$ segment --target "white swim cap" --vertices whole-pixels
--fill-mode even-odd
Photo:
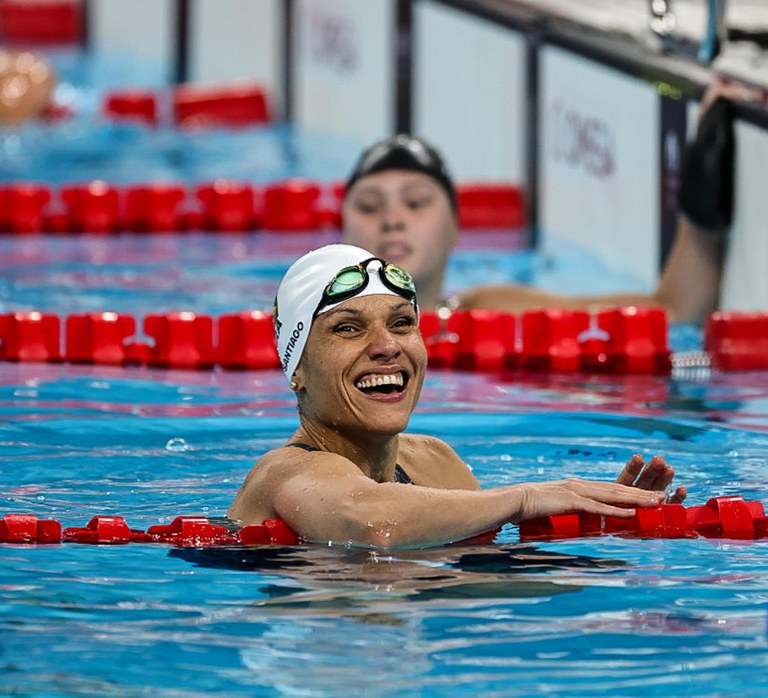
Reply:
[[[341,270],[374,259],[364,268],[368,275],[367,285],[352,297],[380,294],[408,296],[406,291],[399,293],[384,283],[379,272],[383,265],[381,260],[363,248],[345,244],[330,244],[309,252],[298,259],[289,267],[278,288],[274,310],[275,330],[278,353],[283,371],[290,380],[302,356],[315,314],[327,287]],[[337,303],[330,303],[322,308],[317,314],[327,311],[353,296],[348,296]],[[410,276],[400,270],[411,283]]]

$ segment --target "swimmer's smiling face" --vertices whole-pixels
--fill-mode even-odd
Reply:
[[[436,278],[441,281],[448,256],[458,237],[456,216],[445,189],[433,178],[417,171],[392,169],[367,175],[357,180],[346,195],[343,207],[344,242],[366,248],[376,255],[401,266],[413,275],[421,297],[430,287]]]
[[[314,320],[301,361],[293,377],[299,387],[301,417],[322,428],[330,428],[337,432],[348,433],[358,430],[392,436],[403,431],[419,398],[427,361],[426,351],[419,328],[415,309],[408,300],[392,295],[376,295],[353,298],[320,315]]]

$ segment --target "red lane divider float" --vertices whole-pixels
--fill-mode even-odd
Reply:
[[[212,84],[186,83],[174,86],[171,97],[171,103],[174,123],[183,129],[233,128],[267,124],[272,121],[271,108],[266,91],[262,86],[248,82],[232,82],[234,83]]]
[[[59,216],[62,224],[67,225],[68,232],[114,233],[121,229],[122,225],[118,188],[101,181],[93,181],[82,185],[67,185],[62,187],[59,193],[66,210],[64,214]],[[49,225],[57,232],[64,232],[67,230],[58,230],[55,225]]]
[[[644,537],[673,538],[699,536],[714,538],[756,539],[768,537],[768,523],[763,504],[759,502],[745,502],[741,496],[729,496],[710,499],[705,505],[688,507],[678,504],[665,504],[653,509],[637,509],[633,518],[605,517],[586,514],[560,515],[521,521],[519,525],[521,539],[554,538],[567,538],[611,533]]]
[[[186,516],[176,517],[169,525],[151,525],[146,531],[130,528],[123,517],[115,516],[94,516],[85,527],[63,528],[57,520],[42,520],[33,515],[7,514],[0,521],[0,543],[54,543],[67,542],[91,544],[122,544],[134,542],[167,544],[182,547],[205,547],[215,545],[295,545],[299,543],[299,537],[280,519],[266,519],[260,524],[248,525],[233,533],[228,528],[211,523],[206,517]]]
[[[710,355],[712,366],[722,370],[758,370],[768,368],[768,313],[748,312],[727,312],[719,311],[710,315],[705,325],[704,348]]]
[[[254,186],[244,182],[220,179],[213,182],[201,185],[196,188],[196,196],[202,204],[202,227],[209,230],[234,232],[250,230],[256,227],[257,214],[255,203],[256,195]]]
[[[158,232],[170,232],[177,231],[183,228],[184,215],[180,207],[186,196],[186,190],[182,184],[170,182],[164,183],[159,183],[141,184],[126,189],[124,203],[124,228],[128,230],[151,233]],[[199,226],[191,225],[190,227],[202,227],[202,215]]]
[[[670,350],[667,344],[666,316],[662,310],[630,307],[602,311],[593,315],[583,312],[557,310],[537,311],[520,315],[484,310],[460,311],[443,318],[434,313],[421,314],[421,326],[431,366],[472,371],[496,371],[514,369],[566,372],[648,373],[663,374],[670,370]],[[22,312],[0,315],[0,361],[69,362],[115,365],[145,365],[170,368],[209,369],[217,365],[227,369],[270,369],[280,367],[273,339],[272,314],[259,310],[222,315],[217,318],[188,311],[147,315],[141,324],[144,338],[135,336],[140,323],[132,316],[109,312],[69,315],[63,323],[57,315],[34,312]],[[65,329],[64,352],[60,351],[62,323]]]
[[[77,44],[82,36],[84,10],[80,2],[73,0],[39,0],[32,2],[25,0],[4,0],[0,5],[0,26],[2,26],[2,35],[5,42],[25,44],[33,43],[64,44]]]
[[[712,498],[705,505],[688,507],[678,504],[665,504],[652,509],[637,509],[633,518],[605,517],[586,514],[562,515],[519,521],[520,536],[522,540],[564,538],[612,534],[648,538],[671,538],[696,537],[738,539],[760,539],[768,537],[768,520],[762,503],[755,501],[747,502],[740,495]],[[170,524],[150,526],[146,531],[131,528],[121,516],[95,516],[83,527],[63,528],[57,520],[42,520],[33,515],[7,514],[0,519],[0,543],[54,543],[67,542],[91,544],[159,543],[183,547],[203,547],[221,545],[297,545],[300,538],[282,519],[267,519],[257,525],[248,525],[237,531],[212,523],[205,517],[177,516]],[[486,536],[481,536],[483,542],[490,542]]]
[[[102,104],[102,114],[105,119],[116,122],[127,122],[149,126],[157,126],[159,122],[159,113],[158,96],[153,90],[133,89],[114,90],[105,95]]]
[[[62,541],[62,526],[57,520],[40,520],[35,515],[7,514],[0,521],[0,542],[15,543],[27,543],[31,542],[44,543],[55,543]]]
[[[519,187],[506,183],[462,183],[457,188],[457,196],[459,216],[459,224],[462,229],[489,228],[523,228],[527,223],[527,216],[523,192]]]
[[[60,348],[60,330],[61,322],[58,315],[33,311],[0,315],[0,359],[8,361],[33,362],[57,362],[63,360]]]
[[[218,319],[218,340],[216,358],[218,365],[226,369],[236,369],[245,370],[279,368],[280,364],[274,341],[274,334],[272,314],[264,311],[248,311],[239,313],[223,315]]]
[[[237,232],[260,230],[291,232],[339,229],[342,224],[342,203],[344,188],[340,182],[323,183],[301,178],[283,180],[260,186],[241,180],[223,178],[186,186],[179,182],[146,182],[121,186],[98,180],[63,185],[59,188],[49,184],[30,182],[15,182],[0,186],[0,233],[29,234],[44,232],[66,234],[80,233],[109,234],[125,231],[152,233],[197,230]],[[522,200],[522,194],[516,185],[465,185],[472,196],[462,198],[465,186],[460,184],[457,188],[461,202],[460,217],[463,230],[498,228],[513,229],[525,226],[525,213],[523,203],[496,207],[493,203],[501,196],[513,202]]]
[[[13,184],[0,187],[0,231],[21,234],[36,233],[45,229],[45,218],[44,209],[52,198],[52,189],[49,185],[27,182],[18,182]]]

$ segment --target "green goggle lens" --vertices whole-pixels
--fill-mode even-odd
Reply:
[[[360,288],[365,284],[367,276],[367,272],[358,267],[350,267],[340,271],[334,279],[328,286],[325,292],[328,298],[332,298],[341,294],[345,294]]]

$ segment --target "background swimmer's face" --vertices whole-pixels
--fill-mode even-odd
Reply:
[[[431,177],[422,173],[406,170],[387,170],[362,177],[356,182],[347,194],[343,206],[344,242],[362,247],[380,257],[403,267],[414,276],[420,299],[430,285],[441,282],[448,255],[458,236],[456,217],[445,190]]]

